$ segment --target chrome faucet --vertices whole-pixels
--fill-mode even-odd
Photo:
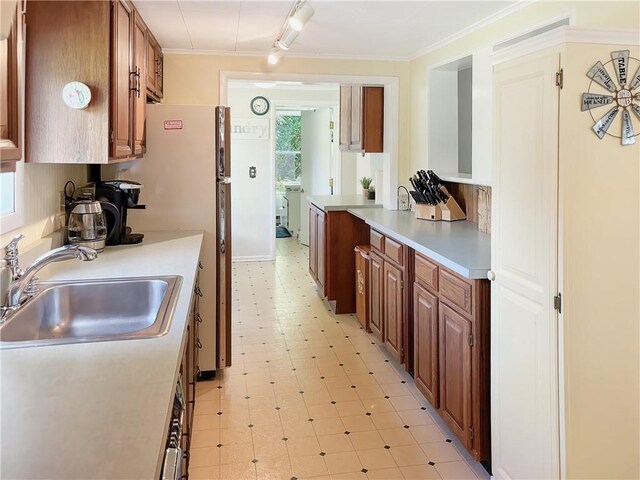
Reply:
[[[0,320],[0,324],[3,322],[7,314],[16,310],[26,301],[35,295],[38,290],[34,282],[36,273],[48,264],[64,260],[75,258],[84,261],[89,261],[93,260],[97,257],[97,253],[94,249],[77,245],[66,245],[47,252],[39,257],[28,267],[23,271],[20,270],[17,263],[17,243],[21,238],[16,237],[9,246],[15,259],[15,263],[11,264],[7,255],[5,259],[7,266],[2,268],[9,268],[16,274],[17,278],[13,278],[7,288],[6,295],[3,291],[2,304],[0,311],[2,315]],[[23,296],[27,297],[23,301]]]

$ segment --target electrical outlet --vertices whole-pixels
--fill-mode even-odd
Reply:
[[[249,178],[256,178],[256,176],[257,170],[255,166],[251,166],[250,168],[249,166]]]

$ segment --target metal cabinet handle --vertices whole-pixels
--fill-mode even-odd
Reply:
[[[137,97],[139,98],[140,96],[140,67],[136,67],[136,71],[130,72],[130,75],[134,75],[134,87],[130,89],[135,92]]]
[[[198,264],[199,269],[201,269],[201,271],[204,267],[201,261],[199,261]]]
[[[495,281],[496,277],[495,272],[491,270],[489,270],[487,274],[487,276],[488,280],[493,281],[491,282]]]
[[[196,314],[196,320],[198,323],[202,323],[202,318],[200,314],[198,314],[200,313]]]
[[[199,286],[196,286],[194,289],[194,293],[200,297],[203,297],[203,294]]]
[[[196,345],[198,349],[202,349],[203,346],[199,338],[198,338],[196,342]]]

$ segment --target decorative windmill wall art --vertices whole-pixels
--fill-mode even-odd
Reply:
[[[586,73],[590,80],[587,92],[582,94],[581,111],[589,111],[594,123],[592,130],[602,140],[606,135],[620,139],[623,146],[636,144],[636,138],[640,133],[635,133],[633,116],[640,127],[640,92],[640,60],[630,56],[630,50],[611,51],[611,59],[605,63],[599,61]],[[620,135],[608,132],[617,116],[620,115]],[[604,115],[594,114],[594,110],[608,105],[612,105]],[[616,82],[609,73],[608,68],[610,68],[615,72]],[[634,68],[635,73],[633,77],[629,78],[628,73]],[[615,132],[616,128],[610,131]],[[604,93],[603,89],[609,93]]]

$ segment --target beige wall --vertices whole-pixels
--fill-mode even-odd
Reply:
[[[567,452],[567,476],[571,478],[640,479],[640,311],[638,302],[640,294],[640,216],[640,142],[632,146],[620,146],[620,139],[607,137],[600,141],[591,130],[593,122],[588,112],[581,112],[579,106],[580,95],[589,85],[584,73],[598,60],[607,61],[611,51],[630,47],[610,45],[602,46],[572,44],[567,47],[563,56],[565,84],[561,93],[560,168],[562,209],[564,226],[561,234],[564,246],[563,286],[565,341],[565,389]],[[603,178],[603,172],[614,198],[603,198],[594,186]],[[619,117],[610,128],[610,133],[621,134]],[[640,48],[632,46],[631,56],[639,58]],[[608,108],[602,108],[597,115],[603,115]],[[634,72],[638,64],[632,64],[630,72]]]
[[[164,102],[170,104],[218,104],[220,87],[219,82],[220,72],[257,72],[367,76],[382,76],[399,77],[399,136],[398,143],[399,183],[408,183],[403,178],[409,178],[402,166],[409,165],[409,130],[408,126],[409,106],[409,62],[333,60],[318,58],[298,58],[286,57],[276,68],[266,69],[264,57],[166,54],[164,70],[165,78],[165,93]]]

